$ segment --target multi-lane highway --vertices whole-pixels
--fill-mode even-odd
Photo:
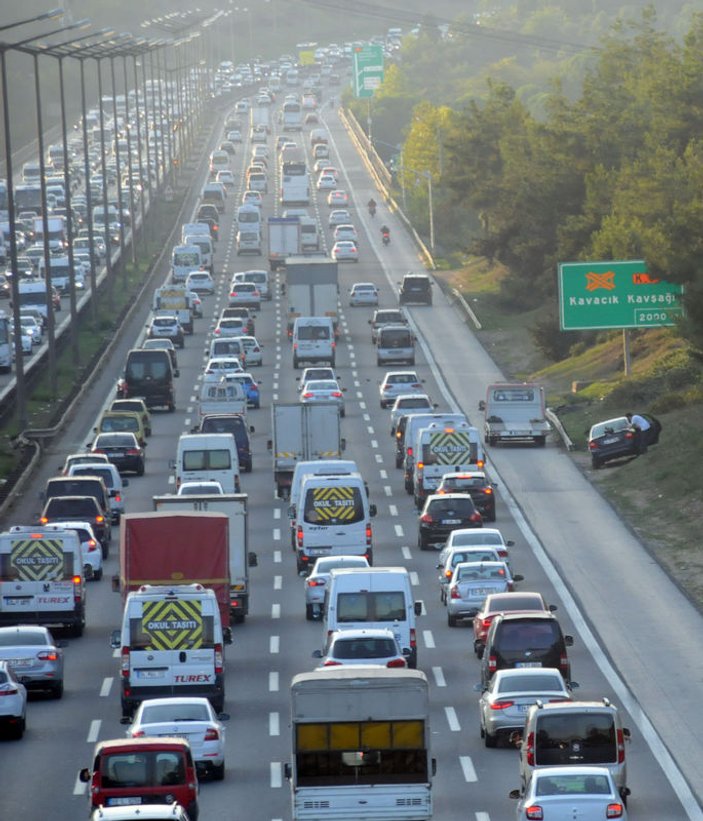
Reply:
[[[526,578],[521,588],[539,590],[554,604],[564,630],[576,637],[570,660],[580,699],[606,695],[623,708],[633,737],[628,749],[631,817],[648,821],[700,819],[703,815],[667,748],[675,756],[688,782],[700,791],[701,714],[686,711],[700,685],[701,619],[552,441],[545,449],[515,448],[491,450],[491,469],[500,486],[496,526],[517,545],[512,549],[512,567]],[[433,754],[439,763],[434,785],[435,818],[499,821],[515,814],[507,792],[520,784],[515,749],[485,749],[479,736],[475,686],[479,679],[469,628],[449,628],[438,592],[435,554],[417,551],[416,513],[394,462],[387,411],[379,409],[377,369],[366,309],[348,307],[346,295],[353,281],[372,280],[381,287],[381,306],[397,305],[395,282],[407,271],[421,266],[394,216],[383,207],[372,221],[363,204],[375,193],[334,111],[326,109],[335,165],[342,169],[360,239],[360,264],[340,266],[341,329],[336,368],[347,391],[343,427],[348,457],[357,461],[380,513],[374,521],[376,566],[404,564],[411,574],[415,595],[424,605],[418,624],[419,663],[431,685]],[[201,784],[201,819],[289,819],[292,811],[282,764],[289,759],[288,687],[293,674],[315,667],[312,651],[321,646],[323,626],[305,619],[303,587],[290,546],[285,502],[275,499],[270,454],[270,401],[292,401],[298,395],[286,332],[286,300],[276,286],[272,303],[264,303],[256,322],[256,335],[265,346],[261,371],[262,409],[249,413],[253,427],[254,471],[242,477],[243,490],[250,495],[250,539],[259,561],[252,573],[251,614],[244,625],[234,627],[234,644],[227,649],[227,774],[224,782]],[[67,821],[87,815],[85,788],[77,779],[78,768],[88,765],[95,740],[121,736],[118,662],[109,646],[109,632],[120,624],[120,596],[111,592],[109,580],[117,565],[113,550],[103,581],[89,584],[88,627],[66,650],[66,687],[63,701],[32,700],[23,741],[0,743],[0,817]],[[155,413],[145,476],[131,480],[125,494],[127,511],[150,510],[152,495],[174,489],[168,461],[174,457],[177,438],[193,426],[210,329],[224,304],[231,273],[260,266],[259,260],[236,256],[232,218],[239,196],[233,192],[221,228],[216,260],[218,294],[205,299],[205,315],[179,355],[176,414]],[[476,422],[475,407],[498,371],[437,288],[434,307],[408,309],[420,340],[417,368],[440,409],[461,408]],[[68,453],[84,448],[101,407],[111,399],[126,349],[142,334],[146,305],[124,331],[121,347],[38,472],[30,492],[17,502],[4,525],[32,520],[39,508],[37,494]],[[323,198],[309,208],[320,220],[329,250],[328,208]],[[244,144],[233,162],[241,180],[251,152]],[[392,245],[383,248],[379,229],[384,221],[392,227]],[[271,183],[264,214],[280,213]],[[275,128],[269,140],[269,175],[275,174]],[[654,609],[668,602],[666,619]]]

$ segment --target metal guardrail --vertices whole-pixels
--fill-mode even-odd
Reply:
[[[428,268],[433,271],[437,268],[430,251],[424,243],[408,218],[392,195],[390,189],[392,179],[390,174],[352,112],[339,108],[339,115],[342,122],[375,184],[379,191],[383,196],[391,211],[395,212],[404,224],[420,251]]]

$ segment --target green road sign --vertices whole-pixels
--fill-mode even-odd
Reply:
[[[682,298],[683,286],[657,279],[649,274],[644,260],[628,261],[559,263],[560,326],[562,330],[614,329],[671,326],[683,313]]]
[[[375,90],[379,88],[384,78],[384,64],[383,47],[376,45],[368,45],[355,48],[353,54],[353,81],[354,93],[357,98],[368,98],[373,97]]]

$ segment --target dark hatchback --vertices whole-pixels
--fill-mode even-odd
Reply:
[[[140,446],[134,433],[104,433],[97,436],[91,447],[91,453],[102,453],[106,455],[109,462],[115,465],[120,473],[133,472],[140,476],[144,475],[145,467],[145,459],[144,446]]]
[[[483,524],[483,519],[469,494],[450,494],[438,495],[434,494],[427,497],[418,521],[418,545],[420,550],[426,550],[433,544],[444,543],[450,533],[454,530],[466,528],[480,528]]]
[[[491,482],[483,471],[468,472],[445,474],[436,492],[437,494],[460,493],[468,493],[473,500],[475,505],[485,520],[492,522],[496,521],[495,483]]]
[[[591,455],[592,468],[597,469],[609,461],[629,456],[636,456],[649,446],[657,444],[662,425],[655,417],[645,414],[641,414],[650,424],[649,429],[638,434],[627,417],[623,416],[600,422],[592,426],[588,435],[588,448]]]
[[[48,499],[40,515],[39,523],[43,525],[55,522],[72,521],[84,521],[89,523],[103,548],[103,558],[108,556],[111,537],[111,520],[109,516],[107,518],[94,496],[61,496]]]
[[[223,414],[221,415],[208,415],[204,416],[199,427],[193,429],[192,433],[231,433],[235,439],[240,467],[245,472],[252,472],[252,456],[250,438],[249,434],[255,432],[253,426],[247,426],[245,418],[237,414]]]
[[[432,282],[429,276],[420,274],[406,274],[402,281],[399,293],[399,302],[401,305],[410,303],[432,305]]]
[[[547,612],[529,614],[509,613],[497,615],[492,621],[486,637],[485,647],[478,650],[481,661],[481,686],[486,688],[495,672],[502,669],[547,667],[558,669],[568,684],[572,676],[566,648],[573,645],[573,637],[563,634],[559,622],[553,614]]]

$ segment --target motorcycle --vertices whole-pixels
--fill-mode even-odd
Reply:
[[[375,202],[374,204],[370,204],[368,205],[368,209],[369,213],[372,218],[375,217],[376,211],[376,207]]]
[[[388,232],[383,232],[382,235],[382,242],[384,246],[386,246],[390,244],[390,233]]]

